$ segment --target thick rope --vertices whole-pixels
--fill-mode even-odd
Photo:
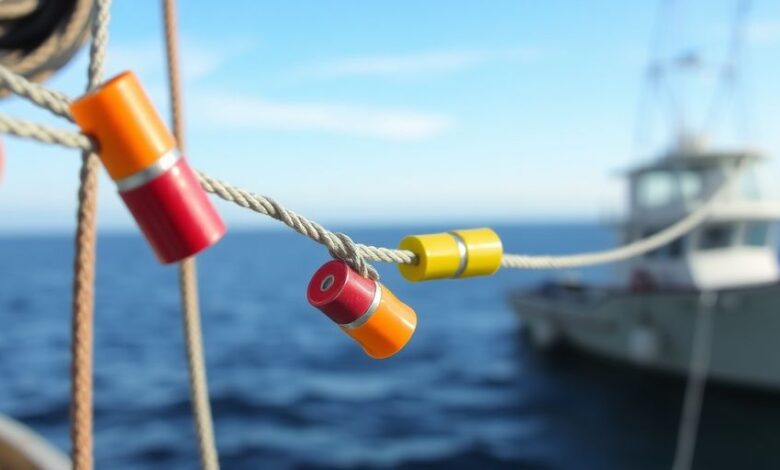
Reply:
[[[69,107],[69,100],[65,95],[29,81],[4,66],[0,66],[0,88],[7,88],[13,93],[19,96],[27,99],[40,107],[48,110],[67,119],[72,119]]]
[[[189,374],[189,382],[195,426],[201,465],[204,470],[219,470],[219,463],[213,427],[203,346],[199,306],[196,262],[194,257],[182,261],[179,269],[183,327],[185,340],[185,345]],[[165,27],[165,37],[172,123],[179,149],[183,152],[185,148],[184,128],[181,96],[179,66],[175,0],[163,0],[163,7]]]
[[[89,33],[90,19],[95,9],[95,0],[75,0],[72,9],[61,17],[55,29],[38,45],[29,45],[32,49],[27,47],[6,51],[2,58],[2,62],[14,72],[37,81],[44,80],[71,59],[81,46]],[[21,17],[28,5],[23,5],[23,9],[13,9],[9,2],[1,2],[4,25],[13,30],[16,20],[24,21]],[[24,2],[25,4],[34,3],[34,8],[39,6],[40,1]],[[0,95],[4,94],[9,91],[0,86]],[[51,8],[52,4],[45,7]]]
[[[93,324],[96,233],[96,216],[99,161],[97,155],[86,149],[82,156],[82,165],[80,173],[79,201],[77,220],[72,332],[71,437],[73,467],[77,470],[91,470],[93,466],[92,419],[92,396]],[[97,0],[95,20],[93,24],[88,75],[88,89],[94,88],[100,82],[108,37],[108,27],[110,0]]]
[[[357,244],[344,234],[331,232],[319,224],[287,209],[271,198],[253,193],[198,171],[201,186],[207,191],[225,200],[280,221],[301,234],[325,246],[334,257],[345,260],[363,275],[377,279],[377,271],[365,260],[403,264],[413,264],[417,262],[415,254],[411,251]],[[661,247],[696,228],[709,217],[723,196],[730,192],[747,165],[748,158],[742,158],[719,189],[695,210],[677,222],[653,235],[616,248],[597,252],[568,255],[528,255],[507,253],[503,256],[502,267],[513,269],[562,269],[582,267],[615,262],[638,256]],[[95,148],[95,144],[87,137],[79,133],[55,129],[0,114],[0,131],[44,142],[88,150]],[[26,80],[17,76],[15,80]]]
[[[614,249],[598,252],[559,256],[533,256],[509,254],[504,255],[501,267],[521,269],[557,269],[590,266],[614,262],[632,258],[657,249],[690,232],[708,218],[722,198],[732,190],[746,166],[747,158],[742,157],[720,188],[705,202],[698,208],[682,219],[659,232],[647,237]]]
[[[11,117],[0,112],[0,132],[6,133],[20,137],[30,139],[49,144],[55,144],[70,148],[83,150],[89,152],[95,149],[96,145],[85,135],[66,130],[52,128],[36,123]]]
[[[352,262],[354,268],[363,274],[367,272],[370,277],[377,278],[376,270],[366,263],[364,258],[368,258],[373,260],[399,263],[409,263],[416,259],[414,254],[406,251],[355,244],[347,235],[331,232],[319,224],[285,208],[274,200],[268,197],[254,194],[248,191],[210,177],[204,173],[198,172],[201,184],[205,191],[212,193],[227,201],[232,202],[240,206],[271,217],[282,222],[299,233],[327,247],[330,253],[335,257]],[[360,255],[357,259],[354,255]]]

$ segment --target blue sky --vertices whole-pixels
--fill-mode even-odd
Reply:
[[[616,213],[622,205],[622,185],[617,171],[646,156],[663,137],[663,108],[652,106],[650,139],[638,149],[634,139],[637,110],[658,1],[555,1],[267,1],[233,1],[221,9],[212,2],[180,2],[188,156],[193,165],[215,176],[273,197],[297,211],[326,223],[351,224],[451,221],[498,222],[536,220],[592,219]],[[0,187],[0,232],[66,231],[74,227],[78,153],[5,137],[6,167]],[[747,28],[746,75],[753,144],[776,156],[780,154],[780,40],[780,2],[757,0]],[[112,13],[108,76],[128,68],[137,71],[159,109],[168,117],[159,2],[116,0]],[[699,50],[706,59],[723,60],[733,0],[683,1],[664,35],[672,45]],[[101,180],[100,223],[103,229],[126,229],[133,225],[107,177]],[[84,51],[48,84],[76,97],[85,85],[86,60]],[[234,226],[268,226],[261,216],[218,202],[218,210]],[[19,100],[5,100],[0,106],[5,113],[69,127]],[[693,97],[703,97],[715,81],[712,75],[695,84]]]

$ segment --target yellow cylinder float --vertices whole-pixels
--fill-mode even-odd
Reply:
[[[409,281],[415,281],[482,276],[494,274],[500,267],[503,254],[502,242],[498,236],[493,230],[486,228],[461,230],[444,233],[407,236],[400,243],[399,248],[413,252],[417,258],[417,264],[399,264],[400,273]]]

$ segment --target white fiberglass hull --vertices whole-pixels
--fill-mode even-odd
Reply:
[[[548,286],[547,289],[531,292],[519,292],[512,297],[513,307],[523,319],[524,325],[537,344],[548,344],[561,339],[578,348],[636,365],[684,374],[688,371],[697,315],[701,313],[700,292],[670,292],[636,293],[592,289]],[[780,284],[718,291],[717,302],[711,311],[712,319],[711,356],[708,376],[716,380],[763,388],[780,389],[780,307]]]

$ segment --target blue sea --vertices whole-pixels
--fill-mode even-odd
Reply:
[[[674,449],[683,389],[681,380],[606,363],[570,350],[547,355],[535,351],[520,334],[520,321],[507,303],[510,290],[532,286],[557,273],[502,271],[492,278],[412,284],[402,280],[394,266],[379,266],[385,284],[418,312],[417,335],[400,355],[384,361],[371,360],[321,313],[306,304],[305,291],[310,275],[329,258],[325,250],[299,235],[285,231],[234,232],[199,258],[200,291],[209,383],[221,462],[224,469],[293,468],[415,468],[646,469],[670,468]],[[158,265],[138,235],[101,235],[98,250],[95,345],[95,449],[97,468],[124,469],[150,468],[197,469],[198,461],[190,409],[175,267]],[[30,426],[64,450],[68,449],[69,344],[73,241],[67,236],[0,237],[0,411]],[[695,463],[699,469],[780,468],[780,397],[715,385],[707,389]],[[530,253],[562,253],[610,247],[615,241],[611,232],[594,224],[562,224],[497,227],[508,249]],[[404,229],[348,230],[357,241],[394,247],[404,234],[438,230],[443,227],[416,227]],[[607,281],[610,267],[579,271],[583,280]]]

